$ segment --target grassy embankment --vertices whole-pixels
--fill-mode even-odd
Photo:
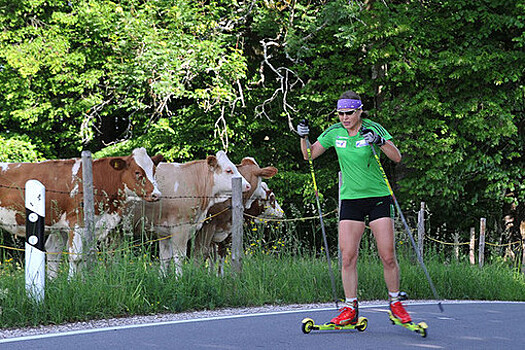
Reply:
[[[124,249],[107,255],[100,253],[95,269],[68,281],[66,268],[55,281],[47,281],[45,303],[37,306],[26,297],[23,268],[11,261],[3,261],[0,270],[0,328],[53,324],[92,319],[216,308],[273,304],[324,302],[333,301],[328,269],[324,255],[287,249],[281,239],[263,247],[254,242],[249,244],[243,267],[243,273],[238,277],[233,277],[227,267],[226,277],[218,277],[204,266],[186,263],[181,277],[171,274],[164,276],[159,272],[158,264],[148,252]],[[425,259],[428,270],[441,297],[450,299],[525,300],[525,278],[513,268],[501,262],[488,263],[483,269],[464,262],[450,262],[445,264],[438,254],[426,254]],[[359,260],[359,295],[362,300],[386,299],[386,289],[384,284],[381,263],[372,249],[364,249]],[[432,294],[424,274],[411,255],[399,253],[403,288],[412,299],[432,299]],[[336,273],[338,296],[343,296],[336,260],[332,259],[333,269]]]

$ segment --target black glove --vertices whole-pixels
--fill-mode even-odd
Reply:
[[[382,137],[377,134],[374,130],[370,129],[361,129],[360,131],[361,135],[365,140],[368,144],[375,144],[379,146],[383,146],[386,142],[386,140]]]
[[[297,133],[301,138],[305,138],[309,133],[308,121],[305,119],[303,119],[297,126]]]

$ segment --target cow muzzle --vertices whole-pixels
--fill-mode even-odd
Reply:
[[[151,202],[155,202],[160,200],[162,196],[160,191],[157,190],[153,192],[152,191],[151,195],[146,198],[146,201]]]

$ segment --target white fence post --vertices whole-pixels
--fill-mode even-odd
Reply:
[[[469,256],[470,264],[473,265],[475,264],[475,229],[476,228],[472,227],[470,229],[470,237],[469,252]]]
[[[480,228],[479,249],[479,254],[478,258],[479,268],[483,267],[484,263],[484,259],[485,241],[486,231],[485,233],[486,227],[486,218],[481,218],[480,221]]]
[[[38,180],[28,180],[25,185],[26,226],[25,259],[25,286],[28,297],[39,303],[44,301],[45,294],[45,241],[44,237],[45,221],[45,187]]]
[[[242,177],[233,177],[232,180],[232,269],[235,274],[238,274],[242,272],[243,244],[243,217],[244,209],[242,197]]]
[[[84,230],[83,255],[85,258],[85,265],[89,270],[92,266],[94,261],[95,251],[94,224],[94,199],[92,161],[92,155],[90,151],[82,151],[81,155],[82,159],[83,197],[83,208]]]

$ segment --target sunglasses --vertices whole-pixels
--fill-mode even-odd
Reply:
[[[355,110],[343,111],[345,112],[341,111],[338,111],[338,115],[341,116],[347,115],[350,116],[356,113],[359,109],[353,109]]]

